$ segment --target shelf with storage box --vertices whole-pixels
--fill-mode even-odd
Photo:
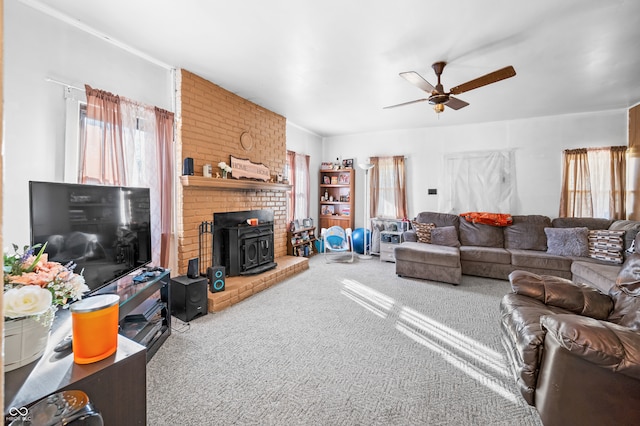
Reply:
[[[381,261],[395,262],[395,257],[394,253],[395,247],[403,241],[403,233],[409,229],[409,222],[398,219],[376,218],[371,219],[372,235],[372,248],[371,253],[380,256]]]
[[[288,255],[295,256],[312,257],[315,253],[314,244],[316,240],[315,231],[316,227],[307,227],[291,231],[288,231],[287,250]]]
[[[337,170],[320,170],[320,181],[319,224],[320,229],[338,225],[343,228],[354,228],[355,198],[355,169],[339,169]]]

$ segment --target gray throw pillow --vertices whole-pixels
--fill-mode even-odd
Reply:
[[[442,227],[438,227],[431,229],[431,244],[447,246],[454,247],[460,247],[460,243],[458,239],[458,235],[457,230],[455,226],[446,226]]]
[[[589,257],[588,236],[588,228],[584,227],[577,228],[544,228],[547,239],[547,253],[561,256]]]

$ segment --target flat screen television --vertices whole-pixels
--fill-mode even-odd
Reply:
[[[75,272],[84,274],[86,283],[92,292],[117,279],[148,264],[151,260],[150,197],[149,188],[141,188],[76,184],[31,181],[29,190],[30,198],[31,245],[48,243],[45,250],[50,260],[65,264],[71,260],[77,264]]]

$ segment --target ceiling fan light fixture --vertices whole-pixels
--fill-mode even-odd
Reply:
[[[444,104],[449,101],[449,96],[448,94],[444,94],[436,93],[429,97],[428,100],[429,104],[434,105]]]
[[[445,107],[444,103],[434,104],[434,111],[438,114],[444,111]]]

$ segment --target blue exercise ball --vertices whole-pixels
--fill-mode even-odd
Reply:
[[[364,242],[365,236],[365,230],[362,228],[356,228],[352,233],[352,239],[355,252],[360,254],[364,254],[365,240]],[[369,251],[371,242],[371,232],[367,228],[366,232],[367,246],[367,251]]]

